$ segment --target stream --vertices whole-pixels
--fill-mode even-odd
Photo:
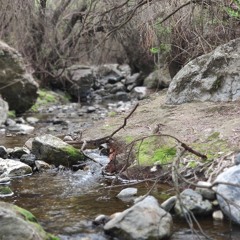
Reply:
[[[133,202],[125,202],[115,197],[124,187],[112,188],[104,188],[111,185],[112,179],[103,177],[100,170],[95,163],[93,163],[88,171],[83,171],[73,172],[69,170],[57,171],[53,169],[46,172],[34,173],[33,175],[21,178],[16,178],[11,181],[10,186],[14,193],[12,197],[7,197],[2,200],[18,205],[30,211],[35,215],[46,231],[55,234],[64,240],[75,240],[82,239],[101,240],[109,239],[103,232],[101,228],[93,226],[92,221],[100,214],[110,215],[116,212],[120,212],[131,206]],[[35,135],[42,134],[47,129],[56,133],[61,132],[67,133],[68,130],[62,125],[57,125],[49,122],[48,119],[53,119],[53,114],[40,115],[40,122],[36,127],[35,132],[31,135],[2,135],[0,141],[0,145],[7,147],[23,146],[26,140]],[[220,240],[231,239],[235,240],[240,239],[240,230],[238,226],[231,226],[229,222],[225,221],[213,221],[211,217],[207,217],[198,220],[205,234],[213,239]],[[174,240],[207,239],[189,231],[188,225],[184,220],[174,217],[174,235],[170,238]],[[156,197],[162,203],[171,187],[164,184],[158,184],[153,190],[152,195]],[[86,124],[89,120],[89,118],[72,118],[70,126],[91,126],[91,123]],[[143,183],[133,186],[138,188],[138,196],[142,195],[147,193],[153,183]],[[99,156],[97,151],[93,151],[91,156],[98,157],[103,164],[109,160],[103,156]],[[119,184],[124,184],[120,181]]]

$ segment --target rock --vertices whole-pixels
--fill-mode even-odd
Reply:
[[[111,94],[116,94],[118,92],[124,92],[126,90],[124,85],[120,82],[118,82],[118,83],[113,85],[112,89],[110,91]]]
[[[141,100],[145,98],[147,94],[147,88],[145,87],[136,87],[132,90],[131,95],[133,98],[138,98],[136,99]]]
[[[25,142],[24,146],[29,149],[32,149],[32,143],[34,138],[30,138]]]
[[[46,233],[43,229],[38,223],[36,218],[31,213],[24,209],[12,204],[4,202],[0,202],[0,231],[2,239],[7,240],[11,240],[15,239],[20,240],[24,240],[28,239],[35,240],[54,240],[52,239],[58,240],[58,238],[53,236],[53,235]]]
[[[221,210],[216,210],[218,211],[214,211],[212,215],[212,216],[214,220],[218,220],[222,221],[224,218],[224,216]]]
[[[0,114],[1,112],[0,117],[0,126],[6,122],[8,115],[8,103],[5,101],[0,97]]]
[[[14,119],[9,118],[5,121],[5,125],[8,126],[12,126],[16,125],[16,121],[12,120]]]
[[[107,223],[110,219],[111,218],[105,215],[101,214],[102,215],[97,216],[93,222],[93,224],[98,226],[99,225],[103,225]]]
[[[135,86],[139,85],[138,82],[139,76],[140,78],[140,73],[136,73],[132,75],[127,77],[125,83],[125,85],[130,85],[134,84]]]
[[[177,200],[177,197],[175,196],[173,196],[171,197],[162,203],[161,206],[165,211],[170,212],[173,208],[174,207]]]
[[[130,99],[129,95],[125,92],[120,91],[115,94],[114,95],[114,99],[118,101],[129,101]]]
[[[168,68],[161,68],[157,70],[156,70],[148,75],[144,80],[143,86],[145,86],[149,89],[161,89],[168,88],[171,81],[171,77]]]
[[[11,189],[10,187],[6,186],[0,186],[0,197],[5,197],[12,196],[14,194]]]
[[[137,188],[126,188],[122,190],[117,196],[117,197],[121,199],[124,198],[130,198],[137,195]]]
[[[190,211],[193,213],[193,214],[202,216],[203,215],[207,215],[211,213],[212,211],[212,204],[207,200],[203,200],[202,196],[198,193],[191,189],[186,189],[180,194],[181,202],[183,207],[181,207],[180,202],[177,198],[177,200],[174,209],[177,215],[181,216],[179,217],[184,217],[187,212]]]
[[[36,167],[35,166],[36,156],[33,154],[23,154],[20,159],[20,161],[28,165],[32,168]]]
[[[28,123],[34,125],[38,122],[39,122],[39,119],[34,117],[27,117],[26,120]]]
[[[240,213],[239,209],[240,203],[240,195],[239,186],[228,185],[228,183],[231,184],[235,184],[239,185],[240,183],[240,165],[236,165],[236,166],[231,167],[226,170],[217,177],[214,183],[215,184],[218,182],[222,182],[227,184],[218,184],[216,189],[217,199],[219,203],[219,205],[224,214],[228,216],[231,220],[238,224],[240,224]]]
[[[30,154],[30,150],[25,147],[16,147],[11,151],[10,156],[10,158],[16,159],[20,159],[22,156],[22,155],[26,154]]]
[[[25,124],[27,122],[21,117],[17,118],[15,120],[17,124]]]
[[[34,104],[36,100],[38,95],[37,96],[38,84],[34,80],[31,74],[27,71],[22,58],[18,52],[14,49],[9,46],[4,42],[0,41],[0,93],[4,100],[8,102],[10,110],[14,110],[18,113],[22,113],[29,109]]]
[[[69,141],[73,141],[73,139],[70,135],[66,135],[65,137],[64,135],[63,141],[68,142]]]
[[[19,161],[10,159],[4,159],[0,158],[0,174],[1,172],[4,177],[10,177],[23,176],[27,175],[32,174],[32,168],[26,164],[23,163]]]
[[[200,186],[195,189],[195,191],[201,194],[204,199],[213,200],[216,198],[216,194],[215,193],[211,188],[212,184],[208,182],[206,182],[200,181],[196,184]],[[202,185],[202,189],[201,187]]]
[[[89,94],[90,94],[92,85],[97,79],[94,72],[94,68],[89,66],[77,65],[72,65],[64,70],[64,71],[60,68],[59,73],[63,71],[63,73],[61,77],[61,81],[58,80],[60,79],[56,79],[56,81],[52,81],[52,86],[56,87],[67,92],[73,99],[77,100],[86,101]]]
[[[9,184],[11,179],[8,177],[0,177],[0,185],[2,185]]]
[[[0,158],[7,158],[7,150],[4,146],[0,146]]]
[[[35,163],[37,170],[40,171],[51,169],[51,166],[47,163],[43,161],[39,160],[36,160]]]
[[[156,199],[152,196],[148,196],[141,201],[136,203],[130,208],[118,214],[105,224],[104,229],[106,233],[113,237],[117,237],[119,239],[132,239],[130,240],[139,239],[162,239],[170,237],[172,230],[172,219],[171,215],[161,208],[160,208],[158,203]]]
[[[27,134],[29,134],[33,132],[34,131],[34,127],[26,124],[16,124],[12,126],[8,126],[8,130],[12,132]]]
[[[167,95],[167,103],[172,104],[178,104],[195,101],[233,101],[240,98],[240,74],[239,70],[240,66],[240,38],[238,38],[218,47],[214,51],[196,58],[183,67],[175,76],[170,84]]]
[[[93,106],[89,106],[87,109],[87,113],[92,113],[96,111],[96,108]]]
[[[42,160],[48,163],[49,164],[53,164],[56,166],[62,165],[67,167],[71,167],[73,165],[85,160],[85,158],[83,154],[72,146],[70,145],[58,138],[49,134],[47,134],[34,138],[34,139],[32,143],[32,152],[36,157],[37,159]]]

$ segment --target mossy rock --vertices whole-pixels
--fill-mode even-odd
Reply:
[[[85,160],[85,156],[77,149],[58,138],[49,134],[48,134],[34,138],[33,142],[32,143],[32,153],[37,156],[35,157],[48,163],[49,164],[53,164],[56,166],[62,165],[67,167],[71,167],[73,165]]]
[[[0,216],[1,214],[0,223],[0,230],[1,236],[4,236],[4,240],[11,240],[15,239],[22,240],[28,239],[29,240],[59,240],[59,238],[53,235],[46,232],[45,231],[38,222],[36,218],[33,214],[26,210],[22,208],[12,204],[3,202],[0,202]]]

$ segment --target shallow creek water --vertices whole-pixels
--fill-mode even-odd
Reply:
[[[15,194],[2,200],[16,204],[32,212],[38,219],[44,229],[59,236],[62,240],[72,240],[89,239],[94,240],[109,239],[104,234],[101,228],[92,226],[92,222],[97,215],[102,214],[110,215],[116,212],[122,211],[131,206],[133,202],[125,202],[120,200],[115,197],[124,187],[119,188],[105,189],[104,187],[109,186],[112,180],[103,178],[99,172],[92,173],[91,169],[87,172],[78,172],[66,171],[58,172],[54,170],[47,172],[39,173],[35,173],[31,176],[27,176],[22,178],[16,178],[12,180],[10,186]],[[221,222],[213,221],[211,217],[199,219],[199,222],[204,232],[212,239],[221,240],[230,239],[235,240],[240,239],[240,228],[237,226],[231,226],[228,221]],[[171,239],[174,240],[207,239],[191,232],[185,221],[174,217],[174,234]],[[0,140],[0,144],[8,147],[23,146],[24,142],[31,136],[20,136],[8,137],[2,136]],[[165,193],[169,190],[169,186],[161,184],[154,188],[152,193],[161,203],[164,199]],[[136,185],[139,196],[147,193],[153,183],[144,183]]]

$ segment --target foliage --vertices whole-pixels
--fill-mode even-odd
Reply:
[[[240,0],[233,0],[231,6],[227,7],[226,6],[226,10],[229,16],[233,18],[235,18],[239,20],[240,20]]]

